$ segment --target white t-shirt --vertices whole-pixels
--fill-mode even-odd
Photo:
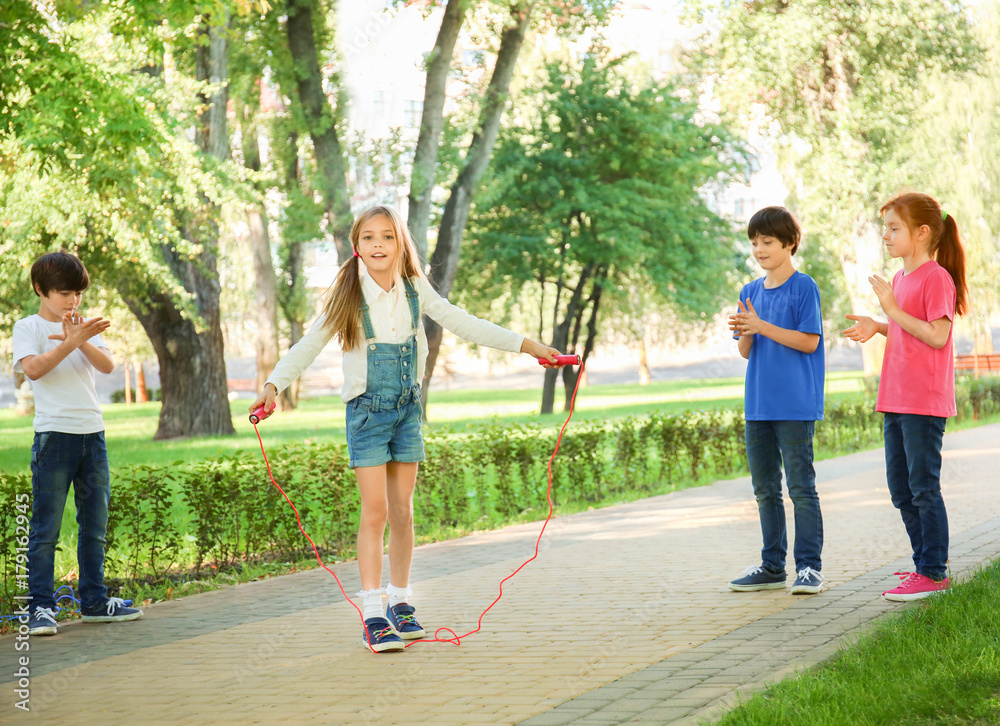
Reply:
[[[95,368],[78,347],[47,374],[36,380],[30,381],[33,390],[35,407],[34,428],[35,432],[54,432],[78,434],[97,433],[105,429],[95,385]],[[63,333],[62,322],[49,322],[36,313],[15,323],[13,334],[13,349],[14,371],[24,373],[20,362],[24,357],[41,355],[57,347],[62,341],[49,339],[50,335]],[[96,347],[108,349],[100,336],[96,335],[88,341]]]

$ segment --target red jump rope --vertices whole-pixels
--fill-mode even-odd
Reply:
[[[580,372],[570,402],[569,414],[560,431],[553,452],[548,461],[547,470],[548,474],[547,497],[549,511],[536,540],[533,555],[499,583],[499,594],[480,614],[476,628],[459,636],[451,628],[441,627],[435,631],[434,638],[414,640],[406,644],[406,648],[422,642],[447,642],[460,646],[462,639],[481,630],[483,619],[488,611],[500,600],[503,594],[503,585],[537,557],[541,538],[553,514],[553,504],[551,496],[552,480],[552,463],[559,449],[563,434],[574,412],[576,397],[584,368],[579,355],[561,355],[556,357],[558,365],[580,365]],[[347,594],[341,582],[335,572],[325,565],[314,542],[303,527],[297,508],[274,478],[257,425],[273,413],[274,405],[266,411],[263,406],[255,410],[249,417],[250,422],[254,425],[270,479],[294,511],[299,528],[311,545],[318,563],[325,570],[335,579],[344,597],[357,611],[362,623],[363,629],[368,633],[362,611]],[[539,364],[543,365],[549,362],[545,359],[539,359]],[[440,637],[449,633],[452,637]]]

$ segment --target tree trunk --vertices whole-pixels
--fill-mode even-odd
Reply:
[[[846,286],[852,309],[857,314],[866,314],[862,311],[871,309],[873,297],[868,277],[882,268],[881,246],[866,239],[864,234],[853,234],[841,248],[840,257],[841,266],[846,282]],[[863,373],[866,377],[880,374],[885,345],[885,337],[877,335],[868,344],[862,345]],[[868,234],[878,234],[870,224],[860,223],[859,229],[866,230]],[[876,300],[875,311],[882,312],[878,309]]]
[[[316,47],[312,0],[289,0],[287,4],[287,21],[286,25],[289,47],[294,64],[298,99],[313,144],[318,174],[319,189],[325,208],[330,231],[334,238],[340,260],[347,260],[352,254],[349,234],[353,219],[348,195],[345,158],[337,133],[337,121],[323,91],[322,78]]]
[[[124,369],[124,396],[126,405],[132,405],[131,372],[131,367],[129,361],[127,360],[123,363]]]
[[[149,401],[148,391],[144,371],[144,365],[142,361],[137,361],[135,365],[136,369],[136,403],[145,403]]]
[[[162,404],[155,440],[194,436],[226,435],[235,433],[230,415],[220,310],[220,285],[217,272],[218,210],[204,197],[200,211],[187,213],[181,232],[200,252],[182,256],[174,248],[163,247],[164,261],[187,293],[191,295],[193,309],[200,319],[194,320],[183,312],[171,294],[156,288],[149,289],[143,299],[122,290],[124,299],[147,333],[159,360]],[[227,98],[227,18],[218,25],[203,25],[199,32],[208,36],[208,43],[196,50],[196,73],[198,81],[208,81],[211,96],[202,98],[205,109],[199,116],[195,131],[195,141],[202,152],[223,160],[229,156],[226,116]]]
[[[587,336],[581,362],[586,363],[593,351],[596,340],[597,328],[597,320],[603,287],[600,282],[601,276],[598,276],[594,283],[593,289],[588,302],[590,306],[590,314],[587,325]],[[562,369],[564,386],[564,411],[569,411],[572,404],[573,394],[577,384],[577,380],[581,374],[581,369],[573,366],[566,366]],[[584,385],[586,381],[581,381],[580,386]]]
[[[652,381],[648,364],[647,349],[645,341],[645,333],[643,333],[643,338],[640,339],[639,344],[639,385],[648,385]]]
[[[429,277],[436,290],[444,297],[448,295],[455,278],[461,243],[477,184],[489,163],[499,129],[501,117],[509,94],[509,88],[530,20],[531,13],[537,3],[533,2],[523,9],[511,11],[516,22],[504,30],[496,62],[486,94],[479,128],[473,135],[464,165],[452,187],[443,215],[437,243],[431,261]]]
[[[257,393],[261,391],[264,383],[278,361],[279,353],[277,322],[277,285],[271,256],[270,241],[267,228],[267,221],[260,206],[252,205],[246,209],[254,260],[257,334],[256,347],[257,379]]]
[[[179,279],[186,280],[185,287],[189,292],[195,292],[197,308],[204,318],[205,326],[200,332],[189,318],[185,317],[169,295],[154,289],[149,291],[145,301],[126,296],[126,302],[149,336],[159,361],[162,404],[155,440],[194,436],[226,435],[235,433],[230,414],[222,334],[219,322],[218,283],[215,273],[214,256],[210,256],[212,278],[207,276],[191,261],[171,261],[171,267]],[[208,290],[208,295],[199,294],[189,286],[193,282],[197,288]],[[208,263],[203,254],[199,259]]]
[[[569,333],[572,324],[579,314],[584,287],[593,275],[596,265],[592,262],[587,264],[582,272],[569,300],[564,319],[554,328],[552,346],[563,352],[568,353]],[[553,412],[554,408],[555,389],[559,373],[559,368],[545,369],[543,385],[543,394],[540,412],[544,414]]]
[[[499,129],[500,121],[509,93],[510,84],[536,2],[530,2],[523,8],[515,7],[512,12],[515,23],[504,30],[480,119],[480,127],[474,134],[465,158],[465,163],[452,187],[443,215],[436,245],[430,263],[429,280],[439,294],[447,298],[455,278],[462,239],[476,187],[490,160]],[[432,320],[424,319],[428,343],[428,355],[422,389],[422,399],[426,418],[428,391],[438,356],[442,334],[440,326]]]
[[[263,202],[246,206],[247,221],[254,262],[255,295],[257,331],[256,350],[257,378],[257,394],[261,392],[267,378],[277,363],[279,356],[277,313],[277,280],[272,259],[267,215]],[[259,86],[255,83],[251,87],[257,93],[251,93],[247,103],[240,105],[238,116],[242,127],[241,142],[244,164],[250,171],[259,172],[261,167],[257,118],[259,111]],[[278,410],[285,410],[286,396],[278,396]]]
[[[427,238],[431,209],[431,193],[434,187],[435,173],[441,135],[444,124],[443,110],[446,99],[446,83],[450,70],[456,42],[469,4],[468,0],[448,0],[434,48],[428,60],[421,124],[413,162],[410,184],[408,216],[408,226],[421,259],[427,260],[428,245]]]

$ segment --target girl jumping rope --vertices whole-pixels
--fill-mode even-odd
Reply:
[[[884,434],[887,480],[893,504],[900,513],[912,546],[915,572],[896,573],[904,577],[898,586],[882,594],[888,601],[918,600],[950,587],[946,573],[949,539],[947,515],[940,488],[941,450],[947,417],[956,415],[953,352],[953,317],[966,311],[965,257],[956,222],[930,195],[907,192],[887,202],[881,209],[886,229],[883,238],[890,256],[903,259],[903,269],[896,273],[891,285],[877,275],[868,278],[889,321],[880,323],[867,316],[847,315],[857,323],[844,331],[846,338],[864,343],[879,332],[887,338],[875,410],[884,412]]]
[[[510,352],[520,352],[551,361],[559,351],[473,316],[437,295],[425,277],[408,230],[394,209],[378,205],[359,214],[349,234],[355,255],[343,265],[328,293],[324,311],[304,337],[277,364],[250,410],[273,408],[275,397],[305,370],[334,336],[344,350],[342,399],[346,404],[347,440],[351,468],[355,471],[360,492],[361,510],[357,548],[362,587],[361,596],[365,629],[362,642],[375,652],[403,650],[405,640],[421,639],[426,633],[416,619],[409,584],[411,560],[414,546],[413,495],[418,463],[425,458],[421,427],[420,388],[428,348],[420,317],[424,313],[463,339]],[[390,581],[384,591],[381,585],[384,533],[388,521]],[[388,606],[383,610],[383,595],[388,595]]]

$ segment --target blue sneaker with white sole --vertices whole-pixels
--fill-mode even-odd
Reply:
[[[760,565],[747,568],[739,577],[728,583],[728,587],[734,591],[757,591],[775,589],[784,589],[786,585],[786,572],[774,572]]]
[[[365,628],[362,635],[362,641],[365,646],[376,652],[384,652],[401,651],[405,647],[403,641],[394,631],[387,619],[379,617],[365,619]]]
[[[819,593],[823,587],[823,576],[819,572],[807,566],[798,570],[797,577],[790,590],[791,594],[812,594]]]
[[[401,603],[395,606],[388,606],[386,616],[395,633],[405,640],[413,640],[422,638],[426,635],[425,631],[416,620],[415,615],[415,608],[407,603]]]
[[[111,596],[104,605],[93,609],[81,609],[81,617],[84,622],[120,622],[136,620],[143,616],[143,610],[131,607],[132,601]]]
[[[58,631],[58,625],[56,619],[56,613],[55,609],[42,607],[37,607],[29,615],[27,635],[55,635]]]

